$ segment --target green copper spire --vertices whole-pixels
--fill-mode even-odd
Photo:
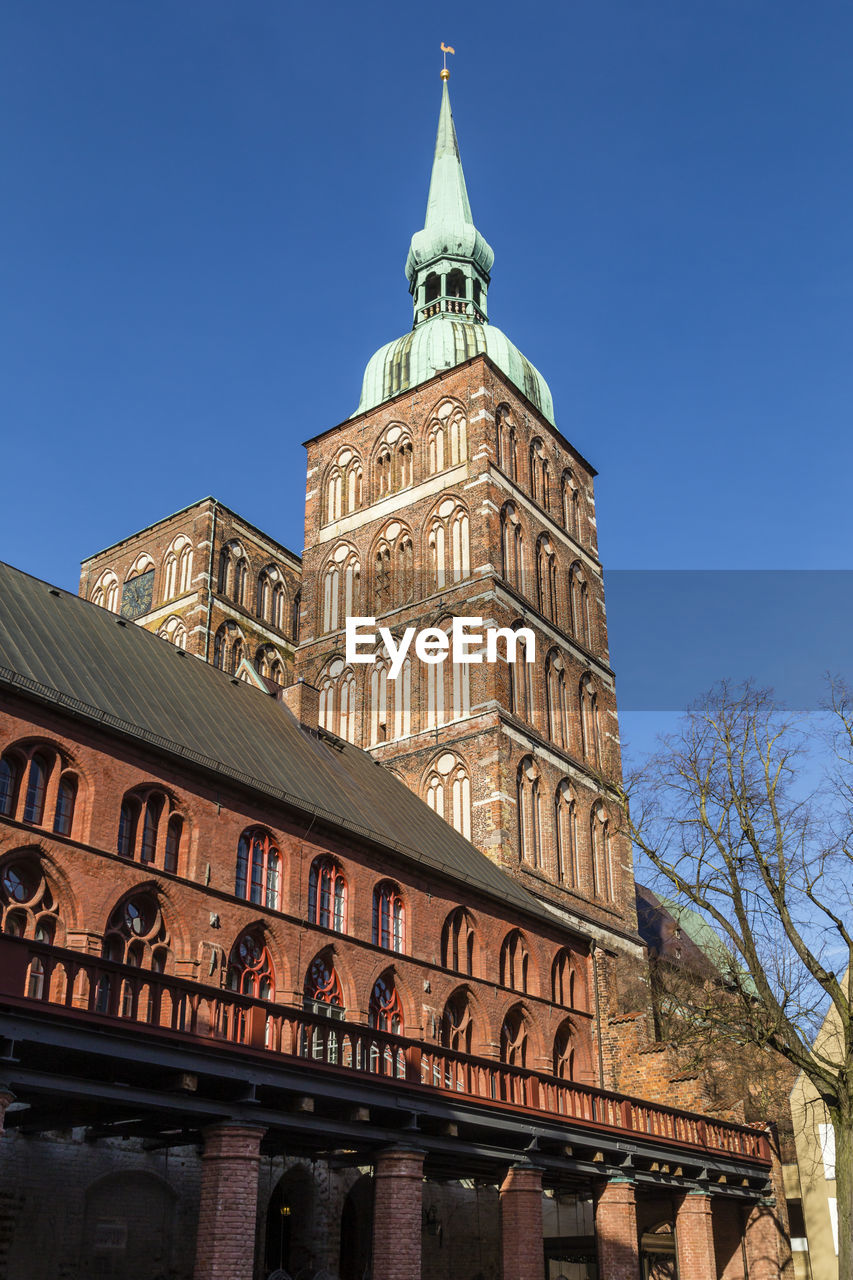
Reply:
[[[440,312],[449,313],[474,321],[483,321],[487,318],[486,297],[494,255],[490,247],[474,226],[450,103],[447,80],[443,79],[441,105],[424,228],[413,235],[406,265],[406,272],[414,302],[414,321],[416,325]]]
[[[411,331],[378,349],[366,366],[357,414],[364,412],[478,355],[485,354],[546,420],[555,422],[551,395],[545,379],[502,331],[488,321],[487,294],[494,257],[492,249],[474,226],[449,99],[445,69],[438,129],[424,227],[413,235],[405,269],[414,303],[414,322]]]

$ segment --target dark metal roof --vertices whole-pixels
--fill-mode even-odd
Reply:
[[[558,923],[558,917],[462,837],[368,753],[328,735],[306,730],[282,703],[112,613],[0,562],[0,686],[12,687],[90,721],[230,779],[439,872],[518,909]]]

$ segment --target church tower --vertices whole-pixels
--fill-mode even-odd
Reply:
[[[621,770],[613,673],[609,666],[602,573],[597,551],[592,467],[558,430],[548,383],[505,334],[489,321],[488,293],[495,254],[473,222],[445,74],[424,227],[413,235],[405,269],[413,304],[413,328],[377,351],[366,366],[360,402],[354,416],[309,441],[299,673],[319,689],[321,726],[369,750],[487,855],[562,912],[567,923],[633,932],[636,924],[630,849],[615,833],[606,782]],[[484,627],[529,628],[536,637],[536,661],[424,664],[411,651],[396,680],[380,640],[375,665],[347,664],[344,627],[347,616],[374,617],[398,639],[407,627],[451,629],[453,617],[481,617]]]

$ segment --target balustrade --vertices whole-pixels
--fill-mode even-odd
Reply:
[[[198,1039],[214,1039],[293,1058],[305,1058],[328,1069],[369,1073],[421,1087],[562,1118],[584,1126],[613,1130],[769,1164],[767,1137],[756,1128],[709,1120],[664,1106],[623,1097],[585,1085],[381,1031],[334,1017],[257,999],[226,988],[217,988],[29,940],[0,935],[0,1000],[64,1008],[68,1013],[135,1023],[147,1032],[162,1029]]]

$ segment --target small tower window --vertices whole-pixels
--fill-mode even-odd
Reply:
[[[448,297],[464,298],[466,295],[466,279],[462,271],[458,269],[454,269],[447,277],[446,291]]]
[[[427,277],[425,283],[425,296],[424,294],[425,303],[430,303],[434,301],[439,297],[440,289],[440,277],[435,273],[430,273]]]

